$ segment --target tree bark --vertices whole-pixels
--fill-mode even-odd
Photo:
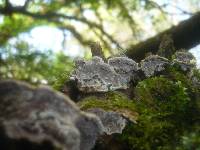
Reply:
[[[162,38],[165,34],[169,34],[171,35],[174,42],[175,49],[178,50],[182,48],[189,50],[191,48],[199,44],[200,44],[200,12],[197,12],[197,13],[187,20],[183,21],[176,26],[171,27],[171,28],[164,31],[150,38],[145,41],[139,43],[135,45],[130,46],[125,54],[129,57],[137,61],[139,61],[144,58],[146,53],[151,52],[155,54],[158,51],[160,43],[162,39]]]

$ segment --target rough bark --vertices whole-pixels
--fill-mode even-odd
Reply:
[[[151,52],[155,54],[158,50],[163,36],[167,34],[169,34],[171,35],[173,40],[174,40],[174,45],[176,50],[183,48],[188,50],[193,47],[199,44],[200,42],[200,11],[193,16],[187,20],[183,21],[176,26],[171,27],[171,28],[164,31],[158,34],[153,37],[146,40],[135,45],[130,46],[125,54],[129,57],[137,61],[139,61],[144,58],[146,53]]]

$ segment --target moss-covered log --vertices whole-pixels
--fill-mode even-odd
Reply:
[[[112,129],[119,129],[113,134],[106,134],[99,139],[94,149],[97,150],[135,150],[133,149],[142,150],[159,150],[182,149],[185,144],[184,135],[189,136],[193,133],[200,130],[198,126],[200,123],[200,110],[199,112],[200,104],[199,100],[200,90],[200,72],[196,68],[194,56],[190,53],[185,51],[177,52],[169,59],[155,55],[150,55],[140,62],[137,72],[131,72],[132,76],[140,76],[139,80],[135,80],[134,84],[128,84],[135,78],[132,77],[128,80],[122,80],[126,81],[127,87],[123,92],[123,94],[117,89],[109,89],[103,92],[97,88],[103,84],[110,83],[112,88],[112,80],[107,79],[103,82],[97,82],[101,79],[104,79],[104,67],[97,68],[98,62],[93,63],[94,58],[80,65],[76,66],[73,76],[78,85],[78,88],[81,89],[80,84],[87,88],[82,90],[83,94],[85,91],[85,97],[82,97],[78,104],[82,110],[93,110],[93,112],[101,113],[100,117],[105,126],[108,126],[109,131],[115,131]],[[124,60],[127,60],[127,57],[115,58],[115,57],[111,59],[116,59],[120,67],[116,67],[116,65],[111,64],[108,58],[108,64],[102,61],[103,65],[108,65],[110,70],[113,70],[115,74],[129,76],[129,73],[124,74],[124,68],[128,68],[123,64]],[[128,120],[125,127],[119,116],[119,120],[111,119],[110,115],[102,115],[102,113],[112,114],[110,113],[115,112],[120,114]],[[194,142],[200,143],[198,140],[198,135],[195,134],[191,141],[186,141],[188,146],[192,144],[198,145]],[[91,78],[85,80],[88,75],[100,77],[98,78]],[[132,95],[132,97],[128,97],[124,91],[128,91],[128,95]],[[89,91],[86,89],[92,87],[94,91]],[[143,76],[141,79],[141,72],[143,72]],[[93,69],[87,69],[88,65],[89,68],[93,67]],[[123,128],[118,128],[121,124]],[[82,82],[83,79],[86,82]]]

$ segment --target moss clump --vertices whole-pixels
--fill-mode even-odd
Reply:
[[[169,66],[166,70],[165,74],[163,76],[168,79],[174,81],[181,81],[184,86],[190,86],[191,82],[188,78],[187,73],[184,72],[178,68],[174,66]]]
[[[171,113],[173,112],[177,113],[179,111],[184,111],[188,104],[190,100],[190,98],[186,90],[187,90],[186,86],[185,88],[181,81],[174,81],[176,82],[171,81],[166,78],[162,77],[153,77],[155,78],[150,78],[143,81],[138,84],[136,88],[136,93],[137,99],[147,106],[156,111],[165,112],[167,112],[166,111]]]
[[[199,150],[200,148],[200,137],[199,132],[200,134],[200,129],[199,124],[197,125],[194,127],[193,126],[193,131],[191,132],[184,132],[186,133],[182,136],[181,140],[180,145],[179,144],[176,148],[176,150]]]
[[[182,139],[182,137],[185,131],[192,132],[192,127],[197,121],[196,115],[199,114],[197,105],[194,104],[197,99],[192,99],[192,96],[188,92],[188,90],[180,80],[175,80],[164,77],[153,77],[139,82],[135,89],[135,92],[137,101],[135,104],[136,109],[139,113],[138,120],[136,125],[130,123],[124,130],[122,135],[118,135],[118,140],[122,143],[126,143],[130,150],[135,150],[133,149],[142,150],[167,150],[176,149],[177,145],[179,145]]]
[[[137,120],[137,116],[138,116],[134,102],[130,100],[124,95],[120,94],[122,93],[114,92],[109,92],[107,93],[106,93],[105,97],[101,98],[98,98],[94,96],[90,97],[88,97],[84,99],[80,102],[78,104],[82,110],[86,110],[92,108],[101,108],[105,110],[118,112],[122,114],[122,115],[135,122]]]
[[[193,74],[196,78],[200,80],[200,70],[198,69],[193,69]]]

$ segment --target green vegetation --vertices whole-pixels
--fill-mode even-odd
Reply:
[[[178,113],[176,112],[183,111],[183,113],[186,106],[187,106],[190,100],[190,99],[186,91],[186,86],[185,88],[181,82],[181,81],[174,82],[167,79],[163,77],[153,77],[155,78],[150,78],[143,81],[138,84],[136,88],[136,93],[138,101],[140,101],[152,109],[153,111],[168,112],[172,113],[173,112]]]
[[[122,143],[127,143],[131,149],[144,150],[162,150],[181,149],[194,150],[198,149],[199,141],[199,136],[197,130],[197,128],[199,132],[199,127],[197,126],[200,122],[199,117],[200,113],[199,111],[200,107],[196,104],[199,103],[199,99],[196,95],[198,90],[197,86],[195,92],[190,88],[184,85],[191,84],[191,80],[181,73],[180,72],[176,72],[178,76],[172,79],[164,77],[154,77],[141,81],[137,86],[135,90],[136,96],[136,107],[138,111],[139,115],[138,120],[136,125],[132,124],[128,125],[124,131],[122,135],[119,135],[119,140],[122,140]],[[180,80],[185,79],[184,83]],[[172,72],[168,72],[169,76]],[[173,73],[176,71],[173,69]]]
[[[106,110],[112,110],[116,111],[124,108],[133,112],[137,118],[137,122],[136,124],[129,122],[121,135],[115,135],[118,143],[121,143],[121,145],[125,145],[131,150],[170,150],[174,149],[181,150],[198,150],[200,142],[199,137],[199,129],[200,117],[199,119],[200,112],[198,92],[200,87],[196,86],[193,86],[191,79],[175,68],[171,67],[167,71],[164,75],[159,76],[146,79],[138,83],[134,90],[135,95],[134,100],[131,100],[121,94],[114,92],[108,93],[105,97],[101,98],[95,97],[89,97],[80,102],[79,105],[83,110],[91,108],[102,108]],[[199,75],[197,71],[195,76],[199,79]]]
[[[110,93],[106,93],[104,98],[98,98],[94,96],[90,97],[88,97],[82,100],[79,104],[80,108],[84,110],[85,109],[93,108],[94,107],[98,107],[102,108],[106,110],[113,110],[123,108],[129,109],[133,111],[135,111],[135,106],[133,102],[129,100],[126,96],[117,92],[108,92]]]
[[[180,150],[199,150],[200,148],[200,142],[199,131],[200,133],[199,129],[191,133],[184,134],[184,136],[182,136],[181,142],[181,146],[179,146],[175,149]]]
[[[101,98],[98,98],[94,96],[90,97],[88,97],[85,99],[84,99],[78,103],[79,107],[83,110],[86,110],[92,108],[101,108],[105,110],[118,112],[122,114],[126,117],[133,121],[134,122],[137,120],[138,114],[136,110],[135,104],[124,95],[120,93],[116,92],[110,92],[105,94],[105,97]]]
[[[2,50],[2,58],[0,61],[0,79],[12,79],[21,80],[34,84],[42,84],[55,85],[55,87],[59,87],[58,82],[61,82],[61,76],[63,76],[63,74],[67,74],[71,71],[73,66],[72,59],[61,52],[57,53],[53,53],[51,50],[47,51],[47,50],[43,52],[40,51],[35,49],[35,48],[24,41],[18,41],[17,43],[13,44],[9,44],[5,47]],[[64,79],[63,80],[67,80],[67,77]],[[64,84],[64,81],[61,83],[60,84]]]

